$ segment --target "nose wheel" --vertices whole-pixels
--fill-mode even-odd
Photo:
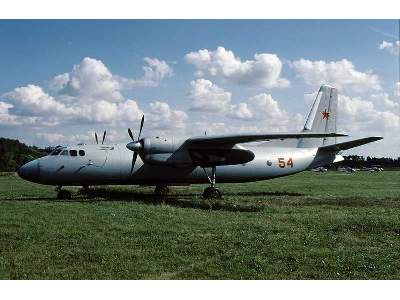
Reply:
[[[210,177],[204,167],[203,170],[209,180],[210,186],[205,189],[203,193],[203,198],[208,199],[212,198],[217,199],[218,199],[222,198],[222,194],[219,189],[215,187],[216,181],[216,166],[213,166],[212,168],[212,172],[211,177]]]
[[[63,187],[59,186],[56,189],[57,195],[57,199],[60,200],[70,200],[71,198],[71,192],[67,191],[68,190],[64,190],[60,189]]]

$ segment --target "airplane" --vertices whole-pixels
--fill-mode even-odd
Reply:
[[[338,167],[337,170],[338,172],[353,173],[357,171],[358,171],[358,169],[352,168],[348,166],[344,166],[346,167]]]
[[[324,167],[320,166],[312,169],[311,170],[312,172],[323,173],[328,171],[328,169]]]
[[[336,88],[324,84],[319,90],[302,131],[293,133],[260,133],[194,136],[185,139],[158,137],[141,137],[145,117],[142,117],[137,137],[128,129],[131,140],[128,144],[105,144],[105,132],[101,144],[97,143],[93,145],[80,144],[71,146],[60,146],[48,155],[26,163],[17,172],[20,177],[31,182],[56,186],[57,199],[71,199],[71,193],[61,188],[64,186],[80,186],[85,187],[103,185],[140,185],[155,186],[155,195],[166,195],[169,191],[169,186],[209,183],[203,194],[203,198],[222,198],[222,193],[216,186],[216,182],[229,183],[260,181],[289,175],[337,162],[342,161],[341,151],[379,140],[384,137],[374,136],[337,143],[336,138],[346,136],[345,134],[336,132],[336,128],[338,93]],[[285,139],[298,140],[296,146],[288,147],[265,145],[274,140],[287,140]],[[246,143],[263,141],[263,146]]]
[[[382,167],[377,166],[373,166],[371,167],[365,167],[360,170],[363,171],[368,171],[372,173],[375,173],[380,172],[384,170]]]

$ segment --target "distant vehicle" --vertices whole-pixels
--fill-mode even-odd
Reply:
[[[347,166],[343,167],[338,167],[337,171],[341,172],[352,173],[356,172],[357,170],[357,169],[349,167],[350,166]]]
[[[364,171],[368,171],[372,173],[379,172],[380,172],[384,170],[382,167],[375,166],[371,167],[366,167],[360,170]]]
[[[19,177],[33,182],[57,186],[58,199],[68,199],[72,196],[68,190],[62,190],[62,186],[119,185],[143,185],[156,186],[155,193],[159,195],[168,194],[168,186],[210,183],[203,193],[203,198],[221,198],[221,193],[216,187],[216,181],[236,183],[270,179],[289,175],[344,160],[339,152],[383,139],[380,136],[369,137],[337,143],[335,138],[346,135],[336,132],[336,117],[338,97],[337,89],[324,85],[320,89],[313,104],[302,132],[288,133],[261,133],[218,135],[212,136],[198,136],[181,139],[154,137],[140,137],[145,120],[143,116],[136,138],[129,128],[128,132],[131,142],[122,144],[105,144],[106,131],[100,144],[95,133],[96,144],[57,147],[49,155],[23,165],[18,171]],[[277,140],[298,139],[297,147],[264,147],[244,144],[251,142]]]
[[[326,172],[329,170],[326,168],[322,167],[319,167],[311,169],[312,172]]]

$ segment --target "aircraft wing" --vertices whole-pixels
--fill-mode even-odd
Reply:
[[[216,146],[219,145],[233,145],[243,143],[253,142],[260,141],[292,139],[307,138],[315,138],[334,137],[338,137],[347,136],[347,135],[340,133],[314,132],[299,132],[297,133],[276,133],[262,134],[258,133],[252,134],[243,134],[227,135],[205,136],[193,137],[186,140],[186,143],[192,145]]]
[[[336,152],[349,149],[363,145],[369,143],[383,139],[383,137],[378,136],[374,136],[372,137],[368,137],[360,139],[353,140],[336,144],[319,147],[320,151],[321,150]]]

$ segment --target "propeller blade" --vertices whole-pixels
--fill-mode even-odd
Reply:
[[[130,173],[132,174],[135,164],[137,158],[137,154],[138,155],[136,151],[133,153],[131,168]]]
[[[96,144],[98,144],[98,140],[97,133],[95,131],[95,136]]]
[[[103,144],[105,140],[106,132],[105,130],[103,134],[102,143],[100,144]]]
[[[128,128],[128,133],[130,137],[132,140],[133,142],[134,140],[134,138],[132,132],[130,128]]]
[[[141,121],[141,123],[139,132],[138,141],[141,135],[142,130],[144,123],[144,116],[143,114]]]

